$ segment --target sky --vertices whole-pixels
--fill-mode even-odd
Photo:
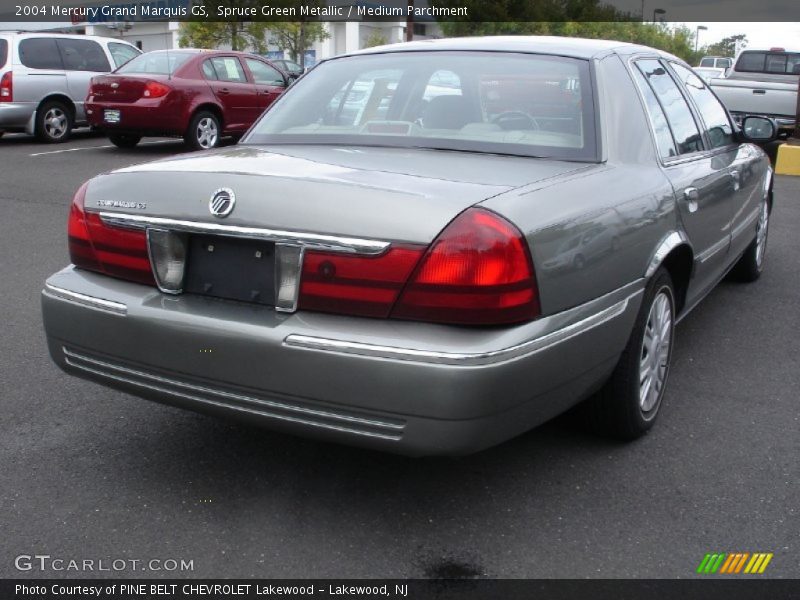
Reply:
[[[782,47],[789,49],[800,50],[800,22],[779,22],[775,23],[765,22],[704,22],[684,23],[694,30],[699,25],[705,25],[709,30],[699,32],[699,42],[701,46],[715,43],[726,37],[743,33],[747,35],[748,48],[759,48]]]

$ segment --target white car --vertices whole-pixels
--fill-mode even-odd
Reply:
[[[725,78],[725,69],[721,68],[703,67],[696,67],[694,70],[696,74],[697,74],[702,78],[708,83],[713,79]]]

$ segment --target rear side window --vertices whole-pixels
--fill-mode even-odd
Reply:
[[[102,47],[97,42],[90,40],[68,39],[58,39],[57,44],[61,54],[64,69],[71,71],[109,72],[111,68]]]
[[[715,59],[711,58],[705,58],[701,60],[700,66],[703,67],[712,67],[712,69],[715,65]]]
[[[800,53],[771,52],[744,51],[738,59],[735,69],[735,71],[778,74],[800,74]]]
[[[19,54],[21,63],[25,66],[34,69],[54,69],[61,70],[64,68],[60,54],[54,38],[28,38],[21,41],[19,45]]]
[[[217,75],[219,81],[246,83],[247,79],[245,75],[242,67],[238,59],[234,57],[219,57],[211,59],[211,62]]]
[[[686,100],[682,94],[678,86],[661,63],[656,60],[642,60],[636,62],[637,66],[648,81],[656,95],[666,115],[676,142],[679,154],[687,154],[704,150],[702,137]]]
[[[735,141],[732,126],[724,107],[699,77],[680,64],[672,63],[673,68],[678,76],[683,82],[693,100],[705,123],[712,148],[718,148],[733,144]]]
[[[140,52],[131,46],[126,44],[116,43],[113,42],[108,44],[109,51],[115,64],[115,67],[118,68],[133,59],[139,56]]]
[[[202,70],[204,77],[208,80],[214,81],[218,80],[216,72],[213,65],[210,60],[205,60],[202,65]]]
[[[0,38],[0,67],[4,66],[7,60],[8,52],[8,44],[7,40]]]

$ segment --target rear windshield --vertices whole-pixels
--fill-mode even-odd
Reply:
[[[258,122],[244,143],[345,144],[428,148],[579,160],[594,160],[597,155],[592,91],[588,61],[552,56],[490,52],[438,52],[404,52],[347,57],[322,63],[297,82]]]
[[[768,73],[771,74],[800,74],[800,53],[778,52],[750,51],[745,51],[740,56],[736,64],[735,70],[742,72]]]
[[[4,66],[7,60],[7,56],[8,44],[7,40],[0,38],[0,67]]]
[[[131,60],[114,72],[121,74],[158,74],[171,75],[182,65],[190,59],[195,54],[184,52],[153,52],[140,55]]]

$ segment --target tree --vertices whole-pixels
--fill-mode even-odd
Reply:
[[[300,22],[275,22],[269,24],[270,36],[270,43],[281,49],[289,52],[291,59],[305,67],[305,51],[318,41],[323,41],[331,36],[322,23],[318,22],[298,21]]]
[[[723,38],[723,39],[718,42],[709,46],[705,49],[705,53],[709,55],[728,57],[732,57],[736,55],[737,45],[746,46],[747,42],[747,37],[744,33]]]
[[[368,48],[377,46],[386,45],[388,42],[387,38],[378,30],[373,30],[364,42],[363,47]]]
[[[249,48],[258,53],[263,54],[267,53],[267,44],[265,34],[269,24],[258,22],[250,22],[246,23],[235,21],[228,22],[187,22],[181,23],[179,33],[179,47],[218,48],[222,46],[229,46],[234,50],[242,50]]]

